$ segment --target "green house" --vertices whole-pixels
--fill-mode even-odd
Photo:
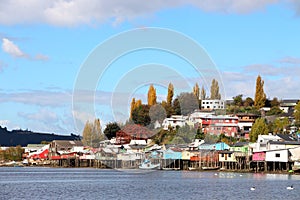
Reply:
[[[249,143],[247,142],[239,142],[230,147],[230,151],[237,152],[248,153],[249,149]]]

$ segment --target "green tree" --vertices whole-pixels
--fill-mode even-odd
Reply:
[[[273,124],[273,132],[276,133],[284,133],[284,131],[288,128],[289,124],[289,119],[287,117],[279,118],[280,117],[276,118]]]
[[[169,83],[168,88],[167,101],[167,105],[170,106],[171,106],[174,94],[174,87],[172,83]]]
[[[257,118],[255,121],[255,122],[252,126],[250,133],[250,141],[252,142],[256,142],[256,141],[258,137],[258,135],[267,135],[269,131],[268,128],[268,127],[266,123],[264,118]]]
[[[110,139],[114,137],[116,137],[116,133],[120,130],[121,130],[121,129],[118,124],[117,122],[111,122],[107,124],[105,130],[104,128],[104,133],[107,138]]]
[[[277,107],[281,104],[280,103],[277,97],[275,97],[271,100],[270,105],[271,103],[271,107]]]
[[[98,147],[99,142],[104,139],[104,135],[102,134],[100,120],[95,118],[94,123],[87,121],[84,128],[82,135],[83,136],[82,141],[84,145],[92,147]]]
[[[243,101],[242,96],[244,95],[240,94],[234,97],[233,98],[233,104],[237,106],[242,106],[243,105]]]
[[[145,126],[149,125],[151,121],[149,114],[149,109],[151,108],[147,105],[140,105],[140,106],[134,109],[132,115],[132,119],[135,124],[137,124]]]
[[[266,98],[266,94],[264,92],[264,81],[262,80],[260,75],[259,74],[256,80],[256,88],[255,93],[254,106],[258,109],[259,109],[265,106]]]
[[[201,128],[198,128],[196,132],[195,139],[199,139],[203,140],[205,137],[204,133],[203,133]]]
[[[243,105],[246,107],[250,107],[254,105],[254,101],[253,100],[251,97],[247,97],[245,100]]]
[[[181,107],[180,102],[178,97],[174,99],[173,104],[173,113],[171,114],[180,115],[181,115]]]
[[[212,81],[210,93],[210,99],[221,99],[221,96],[219,92],[219,88],[218,81],[214,79]]]
[[[295,105],[293,116],[294,114],[295,122],[295,123],[298,127],[300,124],[300,102],[299,100],[296,106]]]
[[[282,113],[282,110],[278,107],[280,106],[275,106],[271,107],[270,111],[269,111],[266,113],[268,116],[273,115],[277,115]]]
[[[166,115],[166,117],[170,117],[173,113],[174,112],[173,109],[172,104],[168,104],[166,101],[162,101],[161,105],[163,105],[161,106],[165,109]]]
[[[156,104],[157,103],[156,101],[157,97],[156,96],[156,91],[153,85],[151,84],[148,91],[148,106],[151,106]]]

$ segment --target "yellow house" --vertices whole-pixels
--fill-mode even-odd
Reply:
[[[185,150],[183,151],[182,152],[182,160],[190,160],[191,154],[191,152],[186,150]]]
[[[233,151],[220,151],[219,154],[219,162],[237,162],[235,155]]]

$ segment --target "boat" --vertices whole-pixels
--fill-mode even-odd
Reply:
[[[139,169],[153,170],[154,169],[160,169],[160,163],[156,164],[151,163],[151,161],[149,160],[144,160],[144,162],[143,162],[139,165]]]
[[[220,168],[218,167],[202,167],[202,170],[218,170]]]
[[[194,171],[198,170],[198,168],[192,167],[188,167],[189,172],[190,171]]]

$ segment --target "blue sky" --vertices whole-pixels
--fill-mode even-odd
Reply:
[[[156,85],[159,98],[164,100],[166,92],[165,84],[169,82],[178,83],[176,94],[180,93],[181,81],[176,78],[175,72],[193,85],[196,82],[207,89],[209,94],[209,85],[188,63],[178,56],[156,49],[144,49],[119,56],[98,79],[94,99],[89,99],[82,93],[82,101],[89,104],[95,100],[94,110],[87,112],[83,103],[80,110],[74,110],[74,90],[82,69],[91,54],[102,44],[127,31],[138,29],[145,30],[155,27],[173,31],[184,35],[196,42],[205,50],[217,69],[224,89],[223,98],[228,99],[241,93],[245,97],[254,96],[256,78],[259,73],[265,82],[265,91],[268,98],[277,97],[281,99],[299,98],[300,91],[298,74],[300,74],[300,3],[296,0],[158,0],[148,2],[137,0],[115,0],[111,1],[101,0],[50,0],[40,1],[36,0],[24,1],[3,0],[0,7],[0,39],[1,44],[0,55],[0,125],[11,129],[20,128],[43,132],[54,132],[60,134],[81,133],[82,125],[87,120],[98,116],[104,125],[111,121],[122,121],[128,117],[128,111],[121,113],[116,106],[120,104],[127,108],[133,96],[145,99],[144,95],[150,83]],[[156,82],[159,76],[150,76],[164,74],[158,71],[151,74],[138,70],[150,64],[158,65],[170,75],[163,84]],[[130,85],[131,91],[114,102],[112,97],[118,88],[124,88],[124,81]],[[106,51],[108,52],[125,45],[129,41],[125,41]],[[140,82],[148,79],[154,81]],[[86,77],[87,83],[90,77]]]

